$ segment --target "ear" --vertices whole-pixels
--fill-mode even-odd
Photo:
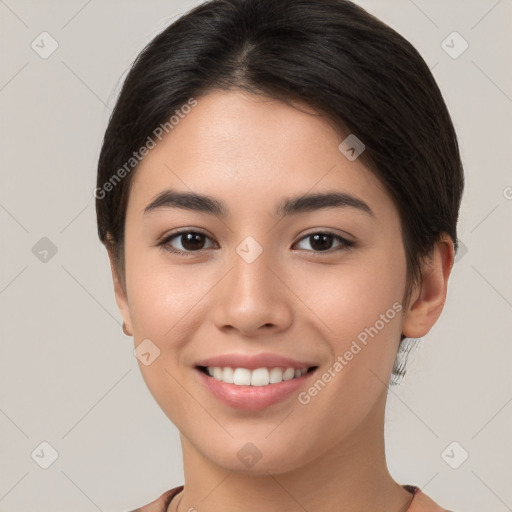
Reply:
[[[126,290],[116,269],[113,250],[107,246],[107,250],[110,263],[116,301],[124,322],[125,322],[128,335],[132,336],[133,331],[131,321],[129,305]]]
[[[413,292],[408,310],[404,316],[402,331],[407,338],[419,338],[427,334],[440,316],[446,299],[448,279],[453,266],[454,258],[454,246],[450,236],[443,232],[436,245],[431,256],[426,259],[423,265],[421,283]]]

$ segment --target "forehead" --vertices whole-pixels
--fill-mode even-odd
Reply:
[[[357,159],[351,162],[340,151],[338,147],[345,137],[332,127],[325,118],[303,104],[299,106],[300,110],[280,101],[240,91],[214,91],[197,98],[197,105],[181,116],[173,127],[141,161],[132,180],[129,204],[139,212],[161,191],[170,188],[223,198],[225,202],[247,209],[274,208],[281,197],[337,189],[361,198],[377,210],[391,201],[378,179]]]

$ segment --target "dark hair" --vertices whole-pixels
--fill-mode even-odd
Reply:
[[[308,105],[321,114],[344,135],[353,134],[365,144],[365,150],[359,157],[384,185],[398,208],[407,263],[407,287],[403,303],[406,310],[413,284],[420,282],[422,259],[431,253],[442,233],[447,233],[458,249],[456,228],[464,178],[456,134],[442,95],[426,63],[412,45],[394,30],[358,6],[347,0],[211,0],[197,6],[174,22],[152,40],[136,58],[125,80],[105,133],[98,164],[96,206],[99,238],[113,253],[118,273],[124,287],[124,224],[130,184],[137,165],[132,155],[147,142],[156,128],[168,122],[170,116],[189,101],[215,89],[241,89],[291,103]],[[403,362],[393,368],[395,377]],[[126,172],[114,174],[124,168]]]

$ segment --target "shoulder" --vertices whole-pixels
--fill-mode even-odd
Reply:
[[[405,488],[414,494],[413,500],[409,508],[406,512],[453,512],[441,507],[428,496],[415,486],[407,485]],[[184,486],[182,485],[164,492],[160,497],[144,506],[143,506],[128,512],[166,512],[166,510],[173,497],[175,496],[183,490]]]
[[[166,512],[166,510],[173,497],[183,490],[184,486],[182,485],[171,489],[163,493],[160,497],[148,504],[133,510],[128,512]]]
[[[403,486],[414,495],[413,500],[409,508],[406,512],[452,512],[448,510],[441,507],[428,496],[424,493],[417,486]]]

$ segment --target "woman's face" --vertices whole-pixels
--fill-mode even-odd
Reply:
[[[381,428],[375,418],[380,418],[404,320],[401,302],[405,291],[406,263],[398,212],[386,190],[358,159],[350,160],[338,149],[343,138],[320,116],[302,112],[280,102],[239,92],[214,91],[204,96],[145,157],[133,177],[125,225],[126,297],[117,290],[116,296],[124,318],[133,333],[136,347],[141,344],[139,364],[142,375],[158,404],[198,453],[216,464],[233,471],[249,470],[241,455],[252,450],[263,458],[250,471],[278,473],[302,466],[336,446],[354,446],[355,439],[366,439]],[[207,358],[229,354],[254,355],[268,353],[319,366],[313,374],[305,375],[293,392],[262,408],[257,400],[237,407],[218,399],[203,382],[208,378],[195,367]],[[223,206],[224,216],[177,203],[145,210],[160,193],[167,190],[208,196]],[[347,195],[360,201],[323,207],[317,202],[302,202],[303,209],[283,208],[285,202],[327,192]],[[157,244],[179,230],[201,234],[175,237],[161,245]],[[170,252],[172,248],[188,252],[184,255]]]

